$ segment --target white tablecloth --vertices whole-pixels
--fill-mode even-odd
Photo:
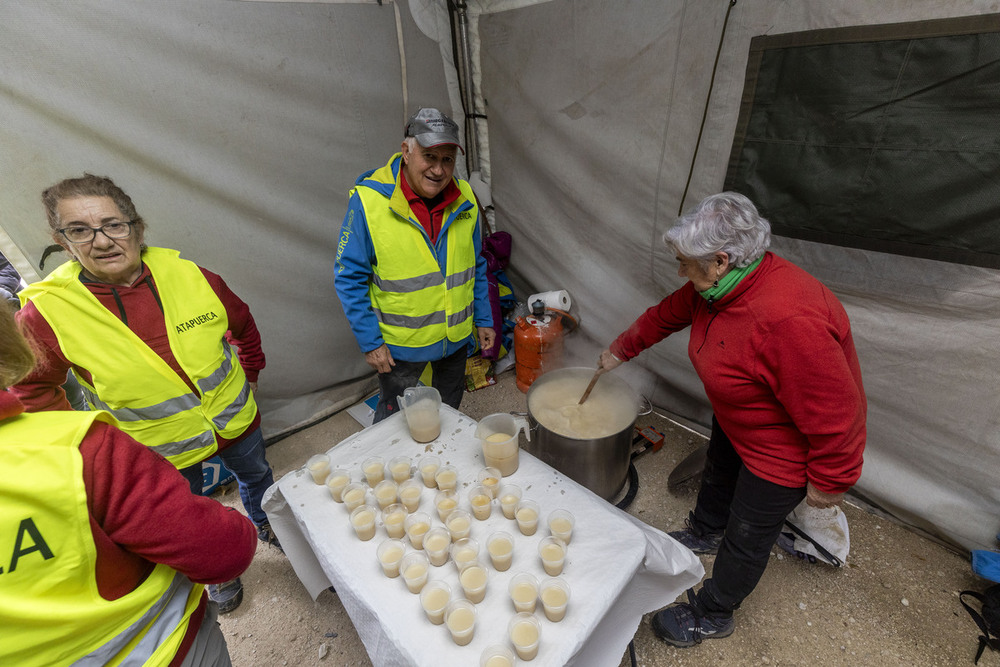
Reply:
[[[464,648],[454,644],[445,625],[433,626],[424,615],[417,595],[408,592],[402,577],[391,579],[383,575],[375,553],[379,543],[388,538],[379,520],[376,538],[363,543],[355,536],[344,504],[334,502],[325,486],[315,484],[303,468],[285,475],[265,494],[264,507],[296,573],[314,599],[333,584],[375,666],[406,666],[475,665],[485,646],[506,642],[506,626],[514,611],[507,593],[507,582],[516,572],[531,571],[540,581],[546,577],[537,553],[538,541],[549,533],[543,522],[550,511],[561,508],[571,511],[577,519],[562,576],[572,588],[567,614],[559,624],[547,621],[539,603],[536,613],[542,625],[540,648],[533,665],[606,667],[619,662],[644,613],[663,607],[700,580],[705,570],[693,554],[660,531],[641,522],[522,450],[518,471],[503,480],[522,487],[523,497],[538,501],[542,512],[538,532],[529,538],[520,534],[515,521],[505,519],[496,500],[493,513],[487,521],[473,521],[472,533],[488,563],[484,539],[494,530],[503,529],[515,536],[514,562],[507,572],[496,572],[490,564],[486,599],[476,607],[478,616],[474,640]],[[459,469],[461,508],[469,510],[467,491],[484,465],[480,445],[473,435],[478,423],[461,413],[443,405],[441,436],[425,446],[410,439],[403,415],[397,414],[354,435],[328,450],[334,466],[350,469],[354,480],[363,480],[360,463],[369,456],[411,456],[415,465],[422,454],[434,454]],[[461,597],[456,567],[452,562],[431,569],[430,579],[445,579]],[[433,517],[432,525],[441,525],[433,506],[434,489],[423,489],[420,509]]]

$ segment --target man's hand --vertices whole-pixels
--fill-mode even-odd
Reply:
[[[619,366],[624,362],[613,355],[609,349],[604,349],[601,354],[599,361],[599,368],[600,368],[606,371],[610,371]]]
[[[478,338],[481,352],[485,352],[492,349],[496,339],[495,330],[491,327],[478,327]]]
[[[814,487],[810,481],[807,485],[807,492],[806,501],[808,505],[820,509],[826,509],[833,506],[840,505],[843,501],[844,493],[835,494],[831,494],[821,491]]]
[[[252,382],[249,382],[249,386],[253,394],[256,396],[258,383],[256,381]]]
[[[390,351],[385,343],[379,347],[369,352],[365,353],[365,359],[369,366],[370,366],[379,373],[388,373],[395,364],[394,360]]]

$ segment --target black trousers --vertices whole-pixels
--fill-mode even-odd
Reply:
[[[380,397],[375,409],[374,422],[376,423],[395,413],[399,410],[397,398],[402,395],[406,388],[416,386],[428,362],[411,362],[396,360],[389,373],[379,373]],[[467,351],[464,347],[460,351],[439,360],[430,362],[432,367],[432,384],[441,394],[442,402],[456,409],[459,408],[466,387],[465,378]]]
[[[712,571],[712,577],[706,580],[696,596],[703,613],[731,614],[755,588],[767,566],[771,550],[780,533],[786,517],[805,497],[807,488],[789,488],[762,479],[748,470],[733,447],[732,443],[713,417],[713,426],[707,454],[707,459],[692,521],[699,529],[712,532],[725,531]]]

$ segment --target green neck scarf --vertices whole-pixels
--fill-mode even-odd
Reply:
[[[740,268],[735,267],[726,274],[712,287],[707,290],[700,292],[701,296],[711,303],[719,300],[730,292],[748,275],[762,262],[764,255],[760,255],[762,256],[748,266]]]

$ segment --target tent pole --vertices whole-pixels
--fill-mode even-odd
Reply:
[[[476,119],[474,85],[472,71],[471,48],[468,35],[469,25],[467,11],[467,3],[463,0],[458,0],[455,5],[458,22],[457,38],[459,43],[458,47],[461,66],[458,69],[465,112],[466,156],[469,173],[479,171],[478,133]]]

